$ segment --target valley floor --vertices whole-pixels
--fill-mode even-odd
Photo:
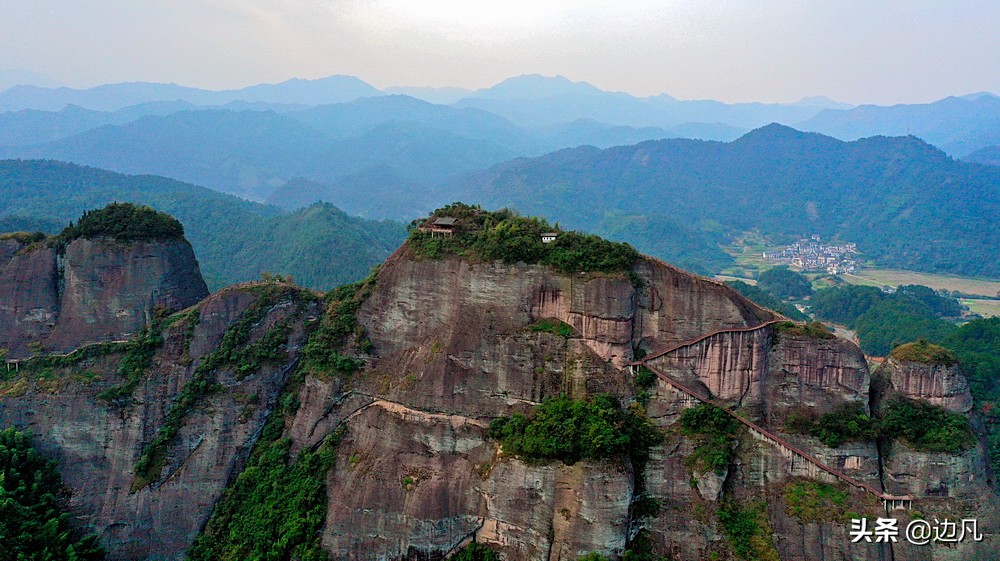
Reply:
[[[922,285],[938,290],[945,289],[951,291],[957,290],[965,294],[995,297],[1000,293],[1000,280],[977,279],[975,278],[936,274],[894,269],[865,269],[852,274],[846,274],[842,275],[845,281],[854,284],[861,284],[877,286]]]

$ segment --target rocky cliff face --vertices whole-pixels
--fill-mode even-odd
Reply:
[[[239,470],[287,379],[299,347],[304,340],[303,317],[311,312],[288,299],[270,303],[266,313],[249,334],[252,341],[280,322],[292,324],[281,360],[259,367],[250,376],[238,377],[229,369],[221,369],[213,376],[219,390],[203,398],[185,417],[177,436],[169,446],[161,476],[137,490],[135,466],[142,452],[163,425],[173,402],[194,376],[200,362],[220,345],[223,334],[250,308],[258,303],[261,297],[250,288],[222,290],[162,330],[163,344],[156,350],[152,362],[122,399],[108,399],[106,391],[130,383],[116,374],[129,352],[116,352],[52,368],[33,368],[29,360],[13,378],[1,383],[8,389],[23,386],[0,401],[0,423],[33,431],[41,448],[59,461],[65,484],[72,489],[71,510],[82,517],[92,530],[100,534],[113,559],[181,559],[207,519],[230,477]]]
[[[262,302],[260,288],[239,287],[214,295],[170,322],[152,362],[123,403],[100,399],[98,393],[125,382],[115,374],[123,356],[113,353],[42,376],[28,372],[0,383],[0,423],[32,428],[46,448],[61,460],[76,508],[100,534],[116,559],[180,558],[210,514],[227,483],[240,469],[283,388],[295,388],[299,408],[283,422],[293,452],[314,449],[329,434],[343,430],[334,467],[325,474],[327,505],[320,541],[333,559],[439,559],[473,540],[493,547],[507,560],[574,560],[589,552],[620,556],[642,530],[656,551],[678,559],[735,558],[721,513],[737,507],[758,513],[764,559],[952,559],[951,547],[909,548],[897,543],[850,543],[850,517],[888,515],[875,496],[802,459],[801,453],[870,488],[913,495],[924,517],[986,512],[997,500],[988,487],[981,449],[941,458],[920,458],[899,447],[890,459],[871,441],[849,442],[833,449],[811,436],[786,431],[788,413],[804,407],[823,414],[852,401],[868,412],[871,377],[861,351],[850,342],[794,334],[776,327],[773,316],[722,285],[647,259],[636,267],[640,284],[623,275],[561,274],[540,266],[449,259],[414,259],[404,246],[385,264],[358,312],[351,342],[371,341],[361,369],[349,376],[307,376],[293,386],[286,384],[320,307],[305,293],[266,300],[265,313],[252,324],[248,345],[278,325],[290,326],[278,360],[241,377],[231,365],[212,372],[221,389],[200,399],[185,418],[169,448],[162,474],[136,489],[135,462],[163,424],[171,403],[224,340],[223,335]],[[648,363],[693,391],[695,397],[660,379],[650,389],[645,411],[666,436],[643,466],[622,458],[568,464],[527,462],[506,453],[485,434],[492,418],[530,410],[547,398],[563,394],[579,398],[607,392],[626,402],[638,396],[629,365],[637,351],[653,357]],[[689,460],[697,443],[679,431],[680,414],[706,398],[735,408],[761,431],[742,428],[734,442],[737,457],[722,474],[700,472]],[[845,498],[834,508],[797,509],[800,485],[816,485]],[[978,507],[934,499],[939,480],[963,496],[979,492]],[[996,527],[983,523],[988,541],[963,545],[962,556],[996,552]],[[642,492],[660,501],[659,516],[640,519],[633,508]],[[546,329],[540,320],[564,321],[569,330]],[[961,392],[919,390],[932,399]],[[907,388],[931,387],[911,375]]]
[[[11,358],[25,357],[40,348],[53,352],[67,352],[87,343],[128,339],[148,325],[155,310],[175,311],[192,305],[207,296],[208,292],[190,245],[185,240],[120,242],[107,238],[73,240],[61,252],[44,244],[27,245],[14,239],[0,240],[0,348],[9,349]]]
[[[26,244],[14,239],[0,240],[0,344],[10,352],[11,357],[23,356],[29,353],[28,345],[33,342],[43,342],[55,326],[58,316],[60,301],[59,279],[56,249],[46,247],[28,248]]]
[[[954,412],[967,413],[972,409],[973,401],[968,382],[958,365],[927,364],[909,361],[902,361],[890,356],[879,369],[896,393],[905,397],[922,400]]]
[[[997,533],[1000,529],[1000,511],[990,481],[990,475],[982,442],[977,439],[970,448],[954,453],[920,451],[901,439],[892,442],[883,453],[883,480],[887,491],[896,494],[911,494],[922,499],[919,510],[941,513],[951,519],[976,519],[986,535],[982,543],[964,541],[946,548],[926,549],[904,542],[898,549],[905,558],[950,561],[975,558],[985,553],[996,554],[1000,549]],[[876,374],[882,385],[877,406],[883,407],[896,396],[921,400],[944,408],[952,412],[968,415],[973,404],[967,380],[958,365],[940,365],[900,360],[890,357],[879,368]]]

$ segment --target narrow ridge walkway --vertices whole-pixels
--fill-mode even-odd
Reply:
[[[755,331],[773,324],[789,320],[779,319],[769,321],[753,327],[727,329],[719,330],[689,341],[674,345],[664,350],[630,363],[631,367],[646,367],[659,378],[679,391],[700,402],[709,404],[721,409],[744,426],[762,436],[769,441],[814,465],[821,470],[850,485],[870,493],[880,499],[886,507],[898,505],[905,508],[913,499],[912,495],[897,496],[884,493],[868,483],[857,480],[840,471],[829,466],[810,454],[793,445],[777,435],[742,417],[721,403],[702,396],[646,362],[677,350],[700,342],[719,334]]]
[[[782,318],[769,320],[759,325],[739,328],[731,328],[718,330],[698,337],[694,339],[675,344],[662,350],[642,358],[629,364],[642,364],[646,361],[661,357],[682,348],[694,345],[717,335],[729,333],[743,333],[756,331],[775,324],[785,322],[789,322],[790,320]]]

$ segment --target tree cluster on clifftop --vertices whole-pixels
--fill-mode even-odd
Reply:
[[[179,221],[167,214],[155,210],[149,206],[126,203],[112,203],[101,209],[90,211],[85,211],[75,225],[71,222],[59,235],[59,239],[66,242],[81,238],[111,237],[123,242],[139,240],[175,240],[184,238],[184,229]]]
[[[550,225],[546,220],[536,217],[523,217],[508,209],[490,212],[475,206],[455,203],[435,210],[428,221],[446,217],[457,219],[452,235],[435,235],[419,226],[425,221],[413,221],[408,244],[418,257],[437,258],[448,254],[509,263],[519,262],[552,266],[565,274],[580,271],[595,272],[629,272],[637,261],[641,260],[641,254],[628,244],[608,241],[597,236],[570,231],[561,231],[558,225]],[[553,233],[557,236],[549,243],[542,243],[542,233]]]

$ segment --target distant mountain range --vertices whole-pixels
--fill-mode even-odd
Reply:
[[[453,105],[440,105],[402,95],[387,95],[353,77],[336,76],[319,80],[297,80],[221,92],[193,89],[170,84],[118,84],[83,90],[16,87],[0,94],[0,106],[20,100],[43,108],[70,101],[108,109],[104,111],[71,104],[56,111],[28,109],[0,114],[0,157],[57,159],[127,173],[147,173],[167,176],[256,200],[302,200],[303,196],[289,196],[288,182],[299,177],[313,183],[307,195],[373,216],[407,219],[420,215],[428,205],[369,205],[359,202],[347,182],[363,177],[361,184],[379,191],[399,190],[431,204],[448,200],[439,187],[461,174],[519,157],[532,157],[563,148],[589,145],[602,148],[670,138],[732,141],[760,123],[804,120],[800,126],[848,140],[882,133],[919,135],[959,156],[1000,143],[1000,99],[988,93],[948,99],[931,104],[888,107],[864,106],[845,110],[826,98],[807,98],[796,104],[727,104],[711,101],[680,101],[665,95],[641,99],[558,77],[520,76],[476,92],[433,89],[408,91],[432,95],[468,94]],[[343,102],[308,105],[329,98]]]
[[[442,109],[436,113],[425,107],[418,121],[424,124],[443,118],[450,123],[451,133],[462,118],[478,123],[490,119],[503,119],[501,134],[519,134],[523,138],[512,146],[491,136],[487,139],[512,148],[520,156],[588,143],[600,147],[644,140],[675,137],[731,141],[751,129],[775,122],[848,140],[877,135],[915,135],[958,157],[983,147],[999,144],[1000,97],[984,92],[927,104],[855,107],[817,96],[791,104],[740,103],[728,104],[711,100],[679,100],[665,94],[640,98],[625,93],[604,91],[584,82],[573,82],[561,76],[524,75],[510,78],[491,87],[473,91],[459,88],[397,87],[380,90],[352,76],[334,76],[313,80],[292,79],[278,84],[261,84],[240,89],[213,91],[176,85],[138,82],[105,85],[87,89],[59,87],[15,86],[0,93],[0,146],[24,146],[54,141],[103,125],[122,125],[142,117],[195,109],[268,110],[283,113],[307,112],[299,117],[309,125],[321,124],[329,135],[331,123],[350,125],[353,119],[371,120],[371,112],[388,112],[382,120],[412,118],[415,112],[400,99],[384,104],[362,102],[366,99],[400,93]],[[445,105],[450,109],[466,108],[466,113],[444,113]],[[337,105],[360,100],[356,105]]]
[[[964,156],[981,148],[1000,144],[1000,98],[991,94],[980,94],[966,97],[949,97],[933,103],[885,107],[866,105],[846,110],[825,110],[813,117],[795,125],[796,129],[818,132],[844,140],[852,140],[879,135],[888,136],[914,135],[954,156]]]
[[[512,125],[505,131],[504,119],[476,111],[434,105],[409,98],[401,98],[417,107],[398,111],[398,96],[358,100],[343,111],[336,105],[283,114],[267,111],[234,111],[214,109],[182,111],[163,116],[146,116],[122,125],[105,125],[46,143],[30,146],[0,147],[0,157],[56,159],[126,173],[163,175],[255,200],[266,200],[275,190],[296,176],[330,184],[370,169],[388,168],[405,183],[429,185],[459,173],[475,170],[527,153],[537,155],[545,151],[532,145],[529,137]],[[356,106],[384,106],[385,112]],[[445,114],[461,115],[451,123]],[[468,136],[451,132],[458,129]]]
[[[294,224],[317,220],[319,235],[305,238],[336,247],[341,234],[353,239],[359,256],[385,254],[391,246],[377,241],[402,238],[402,226],[351,219],[332,206],[313,206],[294,214],[283,213],[321,201],[340,200],[346,211],[372,218],[413,217],[456,199],[493,208],[507,207],[551,217],[565,227],[595,232],[697,272],[713,273],[732,264],[732,258],[720,249],[734,237],[753,230],[778,243],[815,233],[827,239],[856,242],[867,258],[883,266],[1000,278],[1000,260],[983,258],[984,248],[1000,247],[1000,231],[994,225],[1000,213],[1000,168],[954,160],[938,149],[914,137],[876,137],[847,142],[774,124],[757,129],[732,142],[665,139],[603,149],[587,146],[562,150],[532,158],[517,158],[430,184],[413,182],[408,176],[431,176],[429,149],[436,147],[457,166],[476,158],[447,145],[447,138],[470,139],[408,121],[378,125],[361,136],[337,141],[285,114],[253,112],[196,111],[171,115],[210,120],[210,125],[191,129],[222,131],[220,139],[171,132],[157,152],[154,139],[136,155],[169,154],[193,174],[209,155],[216,157],[207,168],[241,164],[243,176],[267,183],[262,162],[272,161],[271,174],[283,163],[352,171],[325,183],[297,175],[273,188],[266,199],[275,206],[259,205],[161,178],[126,176],[54,162],[6,162],[13,191],[1,192],[0,224],[68,218],[113,199],[153,204],[192,225],[191,237],[210,274],[228,281],[254,276],[261,263],[287,264],[274,253],[295,252],[297,238],[284,233]],[[232,138],[242,138],[248,158],[241,163],[211,151]],[[253,120],[259,137],[224,133],[232,119],[243,129],[242,117]],[[410,139],[396,146],[379,146],[389,128]],[[328,274],[301,270],[290,266],[307,284]],[[195,148],[200,156],[168,151],[167,146]],[[309,152],[308,146],[342,147],[342,152]],[[377,162],[373,154],[394,155],[395,166]],[[373,262],[363,258],[348,270],[357,273]],[[383,232],[374,238],[375,253],[364,232]],[[289,165],[282,172],[292,175],[296,166]]]
[[[1000,163],[1000,97],[985,92],[914,105],[846,107],[825,98],[806,98],[795,104],[727,104],[711,100],[683,101],[664,95],[640,98],[562,77],[518,76],[477,92],[452,88],[397,88],[381,91],[351,76],[298,80],[219,92],[163,84],[116,84],[87,89],[16,87],[0,93],[0,108],[17,109],[0,114],[0,158],[55,159],[126,173],[160,175],[273,205],[272,212],[290,211],[320,201],[368,218],[408,221],[454,200],[515,207],[634,244],[641,249],[704,273],[732,264],[718,246],[732,234],[755,227],[773,237],[809,233],[853,238],[884,264],[931,270],[996,275],[995,267],[974,261],[970,244],[993,239],[979,220],[995,203],[994,169],[952,160],[946,154],[979,164]],[[949,227],[924,204],[932,200],[947,216],[960,218]],[[803,134],[770,122],[790,124],[826,135]],[[930,228],[930,242],[913,233]],[[16,218],[44,221],[43,213]]]
[[[773,239],[789,239],[815,233],[825,238],[856,242],[866,256],[884,266],[1000,278],[1000,259],[995,259],[1000,237],[995,218],[1000,215],[1000,169],[956,161],[934,147],[914,137],[876,137],[850,142],[770,124],[729,143],[675,139],[646,142],[603,150],[587,147],[563,150],[537,158],[507,162],[468,177],[452,186],[455,199],[476,201],[490,208],[507,206],[559,220],[565,226],[597,232],[697,270],[716,269],[718,245],[729,235],[755,230]],[[995,258],[983,257],[992,249]]]
[[[114,111],[130,106],[157,101],[182,101],[199,105],[222,105],[236,101],[312,105],[342,102],[382,94],[379,90],[355,77],[338,75],[314,80],[293,79],[277,84],[261,84],[233,90],[214,91],[171,84],[136,82],[111,84],[85,89],[75,89],[66,87],[50,88],[35,86],[15,86],[0,93],[0,111],[16,111],[27,109],[58,111],[69,105],[76,105],[89,109],[101,111]]]
[[[0,231],[39,230],[55,233],[86,210],[98,208],[115,201],[145,204],[170,214],[182,221],[209,286],[214,289],[237,282],[259,279],[263,271],[291,275],[303,286],[325,289],[365,277],[371,267],[381,262],[405,239],[406,233],[402,223],[371,221],[349,216],[331,205],[317,204],[289,214],[274,206],[252,203],[208,189],[157,176],[131,176],[70,164],[48,161],[8,161],[0,161]]]
[[[456,106],[477,108],[501,115],[522,126],[542,126],[588,119],[616,125],[669,128],[688,123],[722,123],[745,130],[771,122],[796,122],[814,116],[822,108],[794,105],[751,103],[730,104],[709,100],[680,101],[666,94],[642,98],[619,92],[606,92],[586,83],[570,81],[562,77],[547,77],[531,75],[512,78],[456,102]]]
[[[989,146],[978,150],[964,157],[963,160],[969,162],[995,166],[1000,166],[1000,146]]]

